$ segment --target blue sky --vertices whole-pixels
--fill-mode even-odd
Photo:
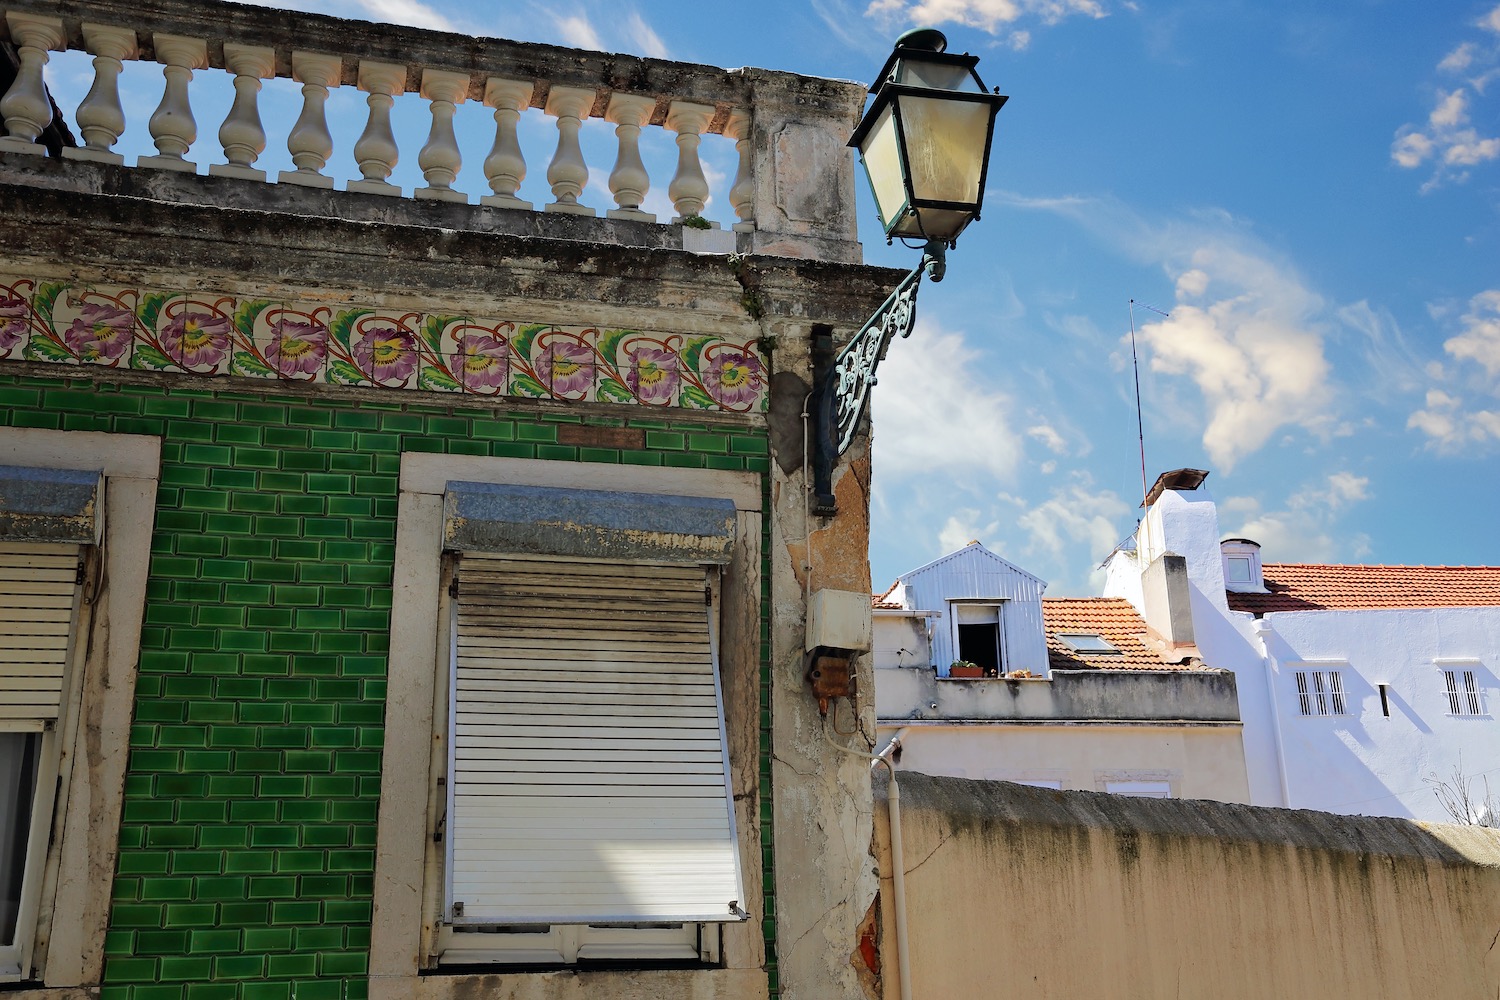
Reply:
[[[676,1],[473,4],[431,0],[312,0],[276,6],[723,65],[751,65],[869,82],[896,35],[911,25],[941,26],[954,49],[981,54],[980,74],[1012,98],[999,119],[984,216],[950,253],[948,279],[921,292],[918,333],[892,348],[876,391],[872,569],[876,586],[974,538],[1050,582],[1049,596],[1096,592],[1095,566],[1134,526],[1142,487],[1130,362],[1130,298],[1170,314],[1135,308],[1148,475],[1185,465],[1209,469],[1224,532],[1257,538],[1267,562],[1500,563],[1500,6],[1493,0],[1361,0],[1318,6],[1274,0],[817,0],[724,7]],[[328,106],[341,140],[331,173],[354,175],[347,151],[362,124],[362,95],[339,91]],[[463,107],[459,118],[466,163],[458,188],[485,191],[477,166],[489,145],[480,107]],[[261,164],[274,171],[288,165],[275,115],[296,115],[291,81],[268,82],[263,109],[273,141]],[[55,59],[48,75],[69,113],[88,87],[86,64],[73,52]],[[218,161],[212,138],[229,100],[228,85],[195,101],[201,136],[195,158]],[[868,201],[860,214],[867,261],[913,267],[916,252],[884,246]],[[159,69],[132,65],[123,80],[126,102],[148,112],[160,95]],[[709,173],[733,174],[731,150],[705,141]],[[425,133],[421,102],[398,104],[398,127]],[[146,139],[139,109],[119,148],[132,156]],[[648,165],[668,163],[671,139],[648,140]],[[414,143],[394,179],[419,184]],[[604,123],[593,122],[585,138],[605,149]],[[539,168],[521,192],[543,201]],[[522,120],[540,142],[548,120]],[[711,203],[706,215],[728,219],[728,206]]]

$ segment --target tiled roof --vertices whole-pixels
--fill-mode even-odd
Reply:
[[[903,610],[902,602],[887,600],[900,584],[899,580],[892,583],[884,593],[872,595],[872,610]]]
[[[1258,614],[1304,610],[1360,610],[1449,607],[1500,606],[1500,566],[1417,566],[1286,564],[1264,564],[1263,577],[1268,594],[1228,592],[1228,606],[1233,610]]]
[[[1195,669],[1202,665],[1195,662],[1187,664],[1168,662],[1147,638],[1147,627],[1135,609],[1128,601],[1118,598],[1050,598],[1041,601],[1049,660],[1052,669]],[[1120,654],[1103,654],[1074,651],[1057,638],[1059,633],[1081,633],[1098,635],[1120,650]]]

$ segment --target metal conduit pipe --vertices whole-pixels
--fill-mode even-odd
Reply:
[[[908,730],[903,726],[871,761],[871,770],[882,763],[889,772],[888,815],[890,833],[892,864],[893,901],[896,933],[899,993],[901,1000],[911,1000],[912,996],[905,900],[903,846],[900,813],[899,788],[891,756],[901,745],[902,740]]]

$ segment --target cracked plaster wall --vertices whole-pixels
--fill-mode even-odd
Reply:
[[[1013,1000],[1089,997],[1214,997],[1223,1000],[1260,1000],[1267,997],[1376,998],[1495,997],[1500,982],[1500,830],[1195,801],[1155,800],[1088,792],[1068,792],[901,772],[900,780],[907,910],[914,993],[920,997],[1004,996]],[[876,783],[882,871],[888,871],[887,789],[883,777]],[[895,969],[886,968],[885,997],[897,1000]],[[885,907],[883,932],[892,942],[895,915]]]

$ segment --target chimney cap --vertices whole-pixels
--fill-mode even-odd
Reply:
[[[1209,471],[1187,468],[1183,468],[1162,473],[1151,488],[1141,507],[1150,508],[1165,491],[1192,491],[1198,489],[1209,475]]]

